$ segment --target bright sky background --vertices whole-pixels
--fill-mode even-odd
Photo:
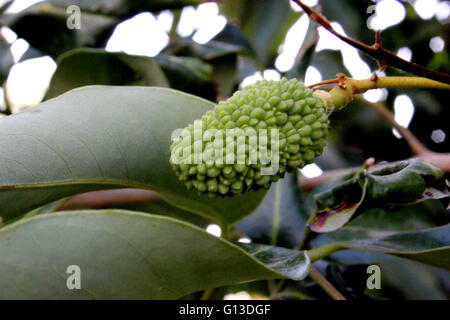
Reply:
[[[123,51],[130,54],[156,56],[169,42],[168,32],[173,24],[173,14],[169,11],[163,11],[157,17],[151,13],[141,13],[117,26],[106,47],[110,51]],[[51,57],[42,57],[14,64],[7,81],[8,96],[15,110],[39,103],[57,66]],[[184,7],[177,32],[182,37],[193,36],[194,40],[202,44],[207,42],[223,29],[227,20],[220,14],[216,3],[205,3],[196,8],[192,7]],[[278,80],[281,72],[285,72],[293,66],[296,55],[304,40],[309,21],[307,15],[302,15],[289,31],[284,42],[280,48],[275,64],[276,69],[272,69],[250,75],[241,83],[241,88],[263,78]],[[319,32],[320,38],[316,51],[331,49],[342,51],[344,63],[354,78],[369,78],[372,72],[367,64],[363,62],[357,50],[344,43],[320,27]],[[376,11],[368,21],[368,27],[382,30],[399,23],[404,19],[406,13],[404,7],[396,0],[381,0],[376,3]],[[414,7],[420,17],[426,21],[434,17],[442,21],[448,19],[450,14],[450,1],[434,0],[415,0]],[[397,121],[404,126],[408,126],[414,114],[414,104],[406,94],[395,98],[395,116]],[[12,44],[11,48],[15,61],[19,60],[29,46],[25,40],[17,38],[16,33],[2,26],[1,31],[6,39]],[[385,100],[387,96],[387,89],[377,89],[365,93],[365,98],[373,102]],[[316,68],[310,66],[306,71],[305,84],[311,84],[324,80]],[[17,12],[41,0],[16,0],[7,12]],[[445,49],[446,44],[443,38],[435,37],[430,40],[430,51],[439,52]],[[320,175],[322,171],[316,164],[305,167],[302,171],[306,176],[312,177]],[[409,48],[403,47],[396,53],[406,60],[413,60],[413,54]],[[442,142],[446,134],[438,128],[433,133],[433,142]],[[341,33],[345,33],[339,23],[333,22],[333,27]],[[295,3],[291,2],[292,11],[302,11]],[[317,4],[317,0],[303,0],[310,6]],[[145,37],[140,31],[146,29]],[[375,11],[367,11],[369,15]],[[6,0],[0,0],[1,5]],[[398,138],[398,132],[393,132]]]

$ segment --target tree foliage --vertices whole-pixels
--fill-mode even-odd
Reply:
[[[227,18],[226,27],[205,45],[178,35],[176,30],[183,7],[201,5],[201,0],[115,1],[51,0],[38,3],[16,14],[0,11],[0,24],[11,29],[31,45],[21,60],[48,55],[58,63],[42,103],[18,114],[5,116],[0,123],[0,298],[129,299],[200,298],[202,290],[220,287],[211,296],[218,299],[240,287],[251,294],[276,299],[289,297],[327,299],[326,294],[307,275],[313,263],[342,294],[349,299],[421,299],[424,288],[430,293],[424,298],[445,299],[450,297],[449,278],[450,258],[448,154],[450,150],[448,124],[448,90],[391,88],[381,106],[392,112],[396,98],[406,93],[416,107],[409,129],[427,152],[417,154],[411,148],[411,140],[392,135],[392,122],[361,99],[356,99],[343,109],[331,115],[328,146],[315,163],[333,178],[318,181],[305,178],[298,170],[272,185],[269,191],[254,191],[231,197],[210,199],[187,190],[175,175],[169,163],[172,130],[186,126],[235,92],[244,78],[274,67],[289,29],[305,12],[293,10],[288,0],[229,0],[218,4],[220,14]],[[450,24],[435,17],[424,22],[409,3],[400,2],[406,11],[405,20],[381,32],[383,48],[395,53],[404,46],[412,50],[412,62],[445,73],[450,72],[448,51],[432,52],[429,39],[438,36],[449,41]],[[118,24],[144,11],[157,15],[163,10],[170,10],[174,17],[169,43],[155,58],[106,51],[104,46]],[[308,67],[314,66],[325,80],[335,78],[338,73],[350,75],[340,51],[328,50],[317,51],[318,25],[310,20],[305,39],[290,70],[280,73],[284,77],[304,79]],[[321,0],[315,8],[330,20],[339,22],[347,35],[366,43],[374,42],[375,32],[366,26],[372,1]],[[89,191],[95,197],[97,191],[125,188],[154,190],[154,198],[114,200],[114,196],[101,203],[89,202],[80,204],[78,195]],[[82,290],[66,290],[67,265],[77,263],[86,275]],[[0,79],[5,81],[13,64],[9,42],[0,38]],[[368,264],[379,264],[383,270],[382,289],[375,291],[365,288]],[[81,29],[68,29],[66,7],[75,4],[81,9]],[[213,223],[221,226],[221,240],[205,232],[205,227]],[[388,65],[384,71],[387,76],[412,76]],[[437,144],[431,137],[436,130],[442,130],[448,138]],[[359,54],[374,72],[378,69],[377,62],[367,55]],[[250,239],[252,244],[242,244],[238,239]],[[440,166],[432,160],[441,155]],[[374,157],[377,165],[365,160]],[[151,34],[153,30],[140,30],[144,34]]]

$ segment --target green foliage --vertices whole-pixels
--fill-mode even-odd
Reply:
[[[275,68],[275,61],[283,46],[288,31],[304,13],[292,10],[288,0],[229,0],[218,4],[220,14],[227,18],[226,27],[207,44],[198,44],[192,37],[182,38],[175,32],[182,8],[189,5],[196,6],[203,0],[69,0],[48,0],[34,5],[16,14],[6,13],[7,3],[0,9],[0,22],[31,45],[20,61],[49,54],[58,64],[44,98],[45,102],[13,116],[0,115],[0,298],[34,299],[156,299],[199,298],[198,291],[217,287],[211,297],[220,299],[227,293],[245,290],[255,296],[282,299],[325,298],[317,286],[306,279],[310,262],[318,259],[328,280],[348,298],[400,299],[449,299],[450,242],[449,185],[448,173],[425,161],[416,159],[404,139],[397,139],[385,118],[359,100],[352,101],[344,110],[331,114],[328,142],[323,155],[314,159],[322,151],[323,145],[301,165],[289,154],[292,169],[313,161],[324,170],[354,168],[336,179],[325,182],[306,192],[299,183],[305,178],[297,171],[270,185],[270,189],[211,199],[185,187],[175,174],[169,162],[174,130],[184,128],[194,121],[212,113],[217,103],[233,96],[243,79],[257,72]],[[448,39],[450,24],[435,18],[423,21],[408,2],[401,2],[407,13],[405,20],[382,31],[383,47],[393,52],[404,46],[412,50],[412,62],[443,72],[449,72],[448,49],[435,53],[429,47],[430,38],[437,36]],[[409,128],[426,147],[436,152],[450,153],[448,91],[417,89],[391,89],[382,104],[393,111],[395,98],[405,93],[416,107]],[[137,14],[149,11],[156,15],[163,9],[175,14],[169,44],[154,58],[105,51],[105,45],[117,25]],[[309,22],[305,38],[292,68],[280,76],[304,79],[308,67],[313,66],[322,74],[322,80],[334,78],[337,73],[350,75],[340,51],[326,50],[316,52],[318,37],[317,24]],[[320,0],[318,9],[330,20],[340,23],[346,34],[368,44],[374,42],[374,32],[365,25],[372,14],[367,9],[374,1]],[[156,201],[104,204],[101,211],[86,204],[86,210],[58,212],[80,193],[120,188],[138,188],[155,190],[161,198]],[[0,80],[4,84],[14,62],[8,42],[0,36]],[[67,265],[78,264],[83,271],[82,290],[66,290]],[[374,263],[382,267],[382,290],[366,289],[367,265]],[[81,10],[81,29],[67,29],[68,5],[78,5]],[[213,222],[222,227],[222,238],[214,237],[204,231]],[[439,128],[448,136],[442,143],[437,143],[429,136]],[[358,168],[370,156],[382,163],[372,168]],[[387,66],[386,76],[407,75],[402,71]],[[377,69],[376,61],[364,55],[360,55],[373,71]],[[7,87],[4,92],[6,112],[10,112]],[[249,237],[252,244],[243,244],[237,239]],[[248,101],[258,103],[259,93]],[[142,30],[142,34],[151,36],[152,30]]]
[[[390,235],[369,239],[350,240],[343,242],[336,242],[332,244],[314,249],[310,251],[309,255],[314,262],[318,258],[322,257],[321,253],[328,250],[327,255],[331,252],[338,250],[349,249],[371,252],[384,253],[398,256],[421,262],[449,270],[450,270],[450,248],[448,244],[450,240],[450,226],[446,225],[440,227],[432,228],[414,232],[408,232]]]
[[[351,219],[356,217],[363,212],[374,207],[378,208],[382,207],[389,208],[400,206],[409,205],[431,199],[445,199],[449,197],[450,190],[442,176],[442,171],[420,159],[415,159],[392,164],[386,165],[371,171],[363,169],[350,176],[334,187],[321,193],[315,194],[316,209],[308,224],[310,229],[316,232],[332,232],[340,229]]]
[[[309,263],[307,256],[302,252],[281,248],[258,245],[236,245],[213,236],[198,228],[174,219],[128,211],[110,210],[106,211],[77,211],[43,215],[16,223],[1,229],[0,234],[1,287],[0,298],[17,299],[169,299],[180,298],[189,293],[217,286],[262,279],[285,278],[300,280],[306,276]],[[75,262],[83,271],[82,290],[67,290],[66,281],[60,281],[67,268]]]

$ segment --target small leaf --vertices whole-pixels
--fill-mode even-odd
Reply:
[[[304,252],[253,244],[239,246],[213,236],[194,226],[171,218],[119,210],[79,211],[42,215],[7,226],[0,230],[0,299],[175,299],[200,290],[237,283],[266,279],[287,278],[301,281],[307,274],[309,261]],[[77,265],[81,272],[81,290],[67,290],[66,281],[70,275],[66,271],[69,265]]]
[[[182,56],[196,57],[206,61],[208,61],[233,54],[242,54],[251,56],[256,54],[245,36],[240,29],[230,24],[227,24],[222,31],[217,34],[213,39],[202,45],[198,43],[191,38],[183,39],[185,38],[177,38],[166,47],[163,51],[164,54]]]
[[[189,66],[189,58],[188,57],[201,59],[205,65],[209,67],[208,74],[205,78],[208,82],[209,86],[217,86],[218,92],[221,98],[227,97],[231,95],[237,85],[237,75],[238,57],[244,55],[248,57],[254,56],[254,52],[245,36],[239,28],[228,23],[224,29],[211,40],[205,44],[201,45],[191,39],[176,39],[164,49],[164,53],[171,56],[161,55],[155,59],[161,59],[161,64],[170,78],[172,78],[172,87],[204,97],[211,100],[215,100],[217,96],[211,97],[205,95],[209,92],[201,87],[195,88],[198,79],[192,79],[197,81],[191,81],[192,76],[188,72],[187,75],[183,69],[192,69],[193,66]],[[171,68],[166,65],[169,58],[176,64],[178,58],[180,63],[188,64],[186,67],[180,66],[177,73],[175,69],[176,65]],[[173,57],[175,54],[177,58]],[[206,89],[211,90],[209,87]]]
[[[217,91],[212,81],[212,66],[197,58],[172,56],[161,54],[154,58],[162,69],[170,84],[171,88],[196,95],[212,101],[216,101]]]
[[[414,204],[430,199],[442,199],[450,197],[450,187],[441,179],[443,175],[442,171],[420,159],[412,159],[392,164],[384,165],[373,170],[361,170],[340,184],[330,189],[315,195],[316,210],[309,220],[309,226],[312,231],[320,233],[337,231],[352,219],[368,209],[373,208],[390,208]]]
[[[392,211],[388,211],[381,208],[376,208],[367,210],[356,218],[352,220],[342,228],[335,232],[316,234],[316,237],[310,242],[313,247],[323,246],[327,244],[352,240],[371,240],[386,236],[408,232],[412,232],[421,231],[442,225],[450,222],[449,218],[445,210],[438,201],[427,201],[415,205],[400,207]],[[387,258],[385,254],[350,250],[338,251],[331,256],[333,260],[346,264],[364,264],[379,263]]]
[[[4,15],[0,17],[0,22],[4,25],[10,28],[21,38],[25,39],[31,46],[48,54],[55,59],[61,54],[69,50],[80,47],[103,47],[109,37],[120,20],[115,17],[99,15],[85,12],[80,13],[80,29],[69,29],[67,26],[67,17],[66,8],[57,8],[46,2],[41,2],[29,7],[22,11],[16,14]]]
[[[159,66],[149,57],[129,55],[124,53],[118,53],[108,52],[101,49],[84,49],[76,49],[63,54],[58,58],[56,70],[52,77],[45,99],[49,99],[75,88],[90,85],[126,85],[157,86],[168,87],[169,85],[167,80]]]

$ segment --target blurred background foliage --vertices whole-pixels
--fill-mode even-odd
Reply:
[[[165,86],[191,93],[212,101],[226,99],[236,90],[259,79],[278,79],[283,76],[301,78],[308,84],[335,77],[338,72],[357,78],[368,78],[378,67],[373,60],[342,43],[308,20],[298,6],[288,0],[233,0],[206,3],[200,0],[63,0],[37,1],[0,1],[0,79],[3,84],[0,117],[13,113],[81,86],[100,84],[121,85]],[[383,46],[406,59],[439,71],[450,72],[448,45],[450,30],[450,2],[440,0],[359,0],[311,0],[305,2],[323,13],[337,29],[369,45],[374,42],[374,29],[382,29]],[[317,267],[325,273],[330,281],[348,297],[360,299],[407,298],[450,298],[449,272],[396,258],[347,250],[333,255],[329,260],[318,262]],[[405,141],[394,134],[390,125],[375,111],[356,100],[343,110],[331,116],[330,142],[323,155],[301,172],[305,176],[314,177],[326,170],[359,166],[370,156],[379,161],[393,161],[413,156]],[[254,214],[240,222],[235,232],[238,238],[244,234],[256,242],[292,247],[302,238],[304,225],[311,210],[311,195],[301,191],[293,174],[275,186],[259,209]],[[413,90],[374,90],[364,95],[367,100],[381,103],[394,112],[398,122],[407,127],[430,149],[437,152],[450,152],[448,91]],[[391,212],[376,208],[359,217],[338,233],[318,237],[312,242],[322,244],[330,240],[356,238],[370,225],[371,231],[382,235],[409,230],[419,230],[449,223],[449,214],[440,203],[433,200]],[[118,207],[169,215],[203,226],[209,223],[161,202]],[[314,284],[307,281],[296,283],[287,282],[283,298],[320,298],[324,295]],[[369,292],[365,287],[366,265],[372,262],[380,263],[383,270],[383,289]],[[218,296],[244,291],[254,295],[267,295],[265,286],[256,283],[215,291]],[[283,213],[278,228],[274,234],[272,215],[276,207]],[[408,75],[401,71],[388,67],[381,75]],[[67,21],[72,16],[81,28],[68,28]],[[80,11],[79,22],[76,16],[78,7]],[[314,193],[328,186],[320,186]],[[69,5],[79,6],[68,10]]]

